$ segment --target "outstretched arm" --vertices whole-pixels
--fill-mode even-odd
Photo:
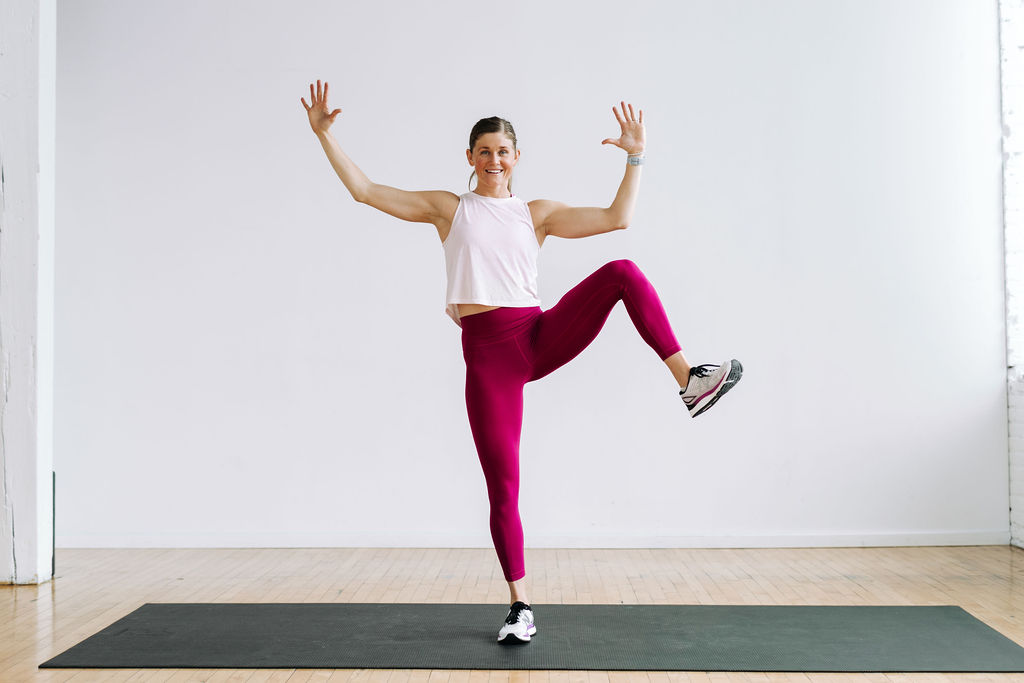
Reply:
[[[544,234],[567,238],[581,238],[629,227],[639,189],[641,166],[627,164],[624,176],[614,200],[608,208],[584,207],[571,207],[562,203],[549,200],[538,200],[530,204],[536,208]],[[645,134],[642,109],[634,113],[632,104],[622,103],[622,112],[613,106],[613,112],[621,128],[621,136],[615,139],[605,139],[601,144],[612,144],[626,150],[629,155],[642,154],[645,148]]]
[[[344,152],[329,130],[341,108],[328,112],[327,101],[328,84],[318,80],[315,93],[311,82],[310,87],[311,104],[307,105],[304,98],[300,98],[307,112],[311,128],[318,138],[334,170],[356,201],[364,203],[403,220],[436,224],[440,221],[450,220],[459,200],[453,193],[440,191],[410,192],[372,182]]]

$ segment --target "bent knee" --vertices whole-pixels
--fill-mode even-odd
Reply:
[[[608,263],[603,267],[618,277],[627,278],[635,277],[637,275],[642,275],[642,272],[635,262],[629,259],[619,259]]]

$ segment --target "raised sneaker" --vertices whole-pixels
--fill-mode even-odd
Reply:
[[[725,362],[721,365],[705,364],[691,368],[687,386],[679,392],[692,418],[700,415],[716,403],[720,397],[730,390],[741,378],[743,370],[740,362],[734,359]]]

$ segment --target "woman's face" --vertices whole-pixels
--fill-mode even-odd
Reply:
[[[478,188],[499,189],[508,185],[508,181],[519,157],[519,151],[515,150],[511,139],[503,133],[497,132],[481,135],[477,139],[473,150],[467,150],[467,159],[474,168],[478,179]]]

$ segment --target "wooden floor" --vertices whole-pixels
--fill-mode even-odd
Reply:
[[[36,681],[250,681],[361,681],[379,682],[430,681],[564,682],[778,681],[1024,681],[1021,674],[767,674],[759,673],[409,670],[37,669],[38,665],[148,602],[396,602],[495,603],[495,634],[507,611],[508,591],[492,549],[57,549],[57,579],[37,587],[0,586],[0,683]],[[527,549],[528,598],[537,608],[541,638],[544,603],[875,605],[957,605],[1024,646],[1024,550],[1005,546],[974,547],[706,550],[666,549]]]

